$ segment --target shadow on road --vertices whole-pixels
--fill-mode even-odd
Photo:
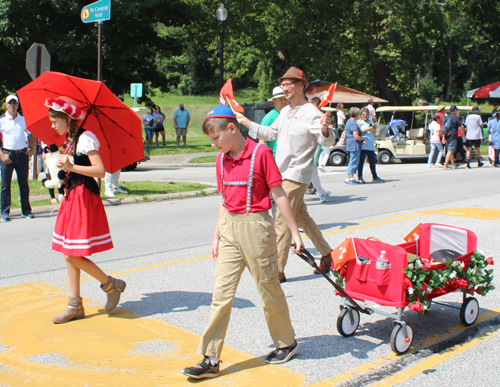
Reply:
[[[165,291],[167,292],[148,293],[143,295],[140,301],[128,301],[120,305],[124,308],[128,309],[142,316],[148,316],[160,313],[167,313],[193,311],[202,306],[210,306],[212,301],[212,293],[177,291]],[[233,308],[237,308],[241,309],[255,307],[251,301],[235,297],[233,304]]]

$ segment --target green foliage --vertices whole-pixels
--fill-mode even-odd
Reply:
[[[224,24],[224,79],[232,78],[235,90],[254,89],[258,92],[252,98],[263,100],[268,98],[279,77],[292,65],[301,68],[309,81],[316,79],[339,83],[389,100],[391,104],[408,104],[417,97],[416,84],[420,78],[420,95],[428,100],[440,93],[446,101],[463,99],[465,90],[496,81],[500,78],[500,31],[496,17],[500,12],[500,2],[477,0],[465,2],[458,0],[389,1],[339,0],[226,0],[228,17]],[[127,95],[130,83],[140,82],[146,84],[146,94],[142,101],[151,101],[154,89],[180,95],[217,94],[219,86],[219,70],[220,26],[215,16],[218,3],[211,0],[148,0],[112,0],[112,20],[104,23],[104,81],[118,95]],[[46,45],[51,55],[53,70],[88,78],[96,78],[97,46],[97,24],[85,24],[80,21],[80,10],[89,0],[0,0],[0,87],[3,94],[14,91],[30,81],[24,65],[26,51],[35,41]]]

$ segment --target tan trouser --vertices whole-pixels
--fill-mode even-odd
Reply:
[[[329,254],[332,249],[326,241],[318,227],[308,213],[307,208],[304,202],[304,198],[308,185],[289,180],[284,180],[282,184],[284,190],[287,196],[289,201],[298,226],[302,228],[306,234],[311,240],[318,251],[322,256]],[[275,225],[277,236],[278,260],[278,272],[283,273],[287,262],[292,240],[292,235],[283,216],[278,207]]]
[[[295,335],[291,322],[287,303],[279,282],[277,278],[276,255],[276,235],[270,215],[266,212],[243,214],[233,214],[226,211],[219,223],[220,240],[216,271],[216,279],[215,288],[212,299],[210,320],[202,335],[199,347],[199,355],[220,358],[229,321],[232,305],[240,278],[245,268],[248,268],[256,284],[262,300],[265,316],[271,336],[277,348],[287,347],[294,344]]]

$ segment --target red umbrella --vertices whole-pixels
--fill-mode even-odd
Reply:
[[[103,161],[106,171],[112,173],[124,167],[144,158],[141,121],[137,114],[121,102],[107,87],[103,82],[79,78],[56,72],[47,72],[19,90],[18,95],[21,101],[27,129],[47,144],[63,144],[66,138],[60,135],[51,127],[51,123],[48,117],[48,109],[44,104],[45,100],[50,97],[66,96],[74,99],[87,114],[86,118],[79,124],[96,135],[100,143],[99,153]]]

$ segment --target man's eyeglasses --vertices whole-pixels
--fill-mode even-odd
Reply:
[[[14,105],[18,103],[16,100],[13,99],[9,101],[8,104],[14,104]]]
[[[300,82],[298,81],[293,81],[289,82],[281,83],[281,86],[283,89],[290,86],[295,83]]]

